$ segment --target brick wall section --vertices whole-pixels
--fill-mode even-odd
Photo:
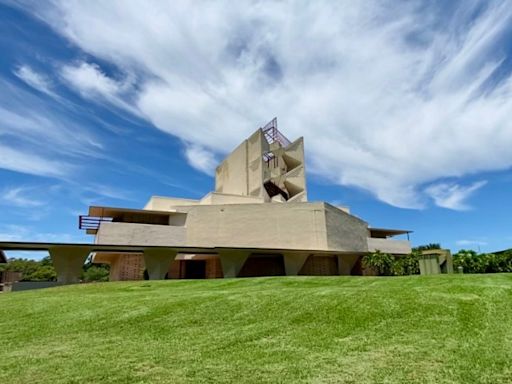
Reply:
[[[279,256],[250,256],[245,263],[239,273],[237,277],[246,277],[269,276],[281,276],[285,275],[284,261],[282,256],[278,255]]]
[[[143,273],[145,268],[144,263],[144,259],[142,254],[127,254],[119,256],[121,257],[118,273],[119,280],[125,281],[126,280],[143,280]]]
[[[333,256],[309,256],[304,265],[298,275],[322,276],[338,275],[338,270],[337,257]]]
[[[211,258],[207,259],[206,264],[206,277],[207,279],[214,278],[223,278],[223,273],[220,258],[217,256]]]
[[[173,260],[170,264],[168,274],[168,278],[171,279],[177,279],[181,278],[180,272],[181,270],[181,261],[179,260]]]

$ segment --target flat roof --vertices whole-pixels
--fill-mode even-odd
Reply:
[[[366,252],[358,252],[339,250],[288,249],[270,248],[234,247],[205,247],[183,246],[138,245],[79,243],[67,243],[25,242],[4,242],[0,241],[0,250],[13,251],[43,251],[55,248],[88,248],[92,252],[112,252],[131,253],[135,252],[140,253],[147,249],[164,249],[176,251],[177,253],[204,254],[216,254],[222,251],[242,251],[254,253],[283,253],[287,252],[330,255],[353,254],[363,254]]]
[[[377,228],[369,227],[369,230],[373,233],[382,235],[387,236],[392,236],[411,233],[414,231],[408,230],[397,229]]]
[[[114,217],[122,215],[126,213],[138,213],[148,215],[162,216],[166,216],[178,214],[185,214],[181,212],[165,211],[161,211],[140,209],[122,208],[113,207],[97,206],[89,206],[89,216],[98,217]]]

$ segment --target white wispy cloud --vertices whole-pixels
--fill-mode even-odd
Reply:
[[[436,180],[461,177],[479,172],[507,169],[512,166],[512,119],[512,76],[501,70],[506,56],[504,44],[511,35],[512,7],[510,2],[463,1],[459,2],[420,2],[355,1],[297,3],[293,2],[209,2],[198,7],[196,2],[150,2],[141,13],[139,2],[126,1],[90,2],[57,0],[49,4],[33,3],[28,9],[86,52],[119,68],[119,80],[131,73],[137,75],[137,87],[126,87],[93,63],[74,64],[62,73],[79,90],[90,90],[89,97],[100,95],[114,105],[139,113],[160,129],[178,137],[185,143],[185,152],[191,165],[204,170],[213,156],[229,151],[259,125],[277,115],[283,131],[290,137],[305,136],[308,170],[339,184],[364,188],[381,200],[400,207],[424,207],[432,197],[437,205],[455,209],[466,209],[466,198],[480,187],[436,184]],[[435,185],[424,191],[425,184]]]
[[[478,240],[474,240],[465,239],[461,240],[457,240],[456,242],[456,245],[461,246],[484,246],[488,244],[486,241]]]
[[[213,153],[200,146],[192,144],[188,144],[190,145],[186,145],[185,154],[186,158],[190,165],[197,169],[206,173],[212,173],[216,166],[218,162]]]
[[[0,168],[29,174],[45,176],[64,176],[68,171],[69,167],[61,162],[51,160],[44,157],[27,153],[26,151],[14,149],[8,146],[2,145],[0,142]]]
[[[133,113],[138,114],[138,110],[124,100],[121,96],[130,91],[133,85],[132,80],[127,77],[121,81],[110,78],[105,74],[97,64],[82,61],[71,65],[64,65],[61,69],[60,73],[64,81],[72,88],[79,92],[82,96],[94,99],[99,97],[118,107],[125,109]]]
[[[53,90],[53,85],[50,79],[45,75],[37,72],[27,65],[20,65],[14,70],[14,74],[23,81],[27,84],[41,92],[52,96],[56,96]]]
[[[39,207],[44,205],[46,203],[44,201],[40,200],[36,197],[31,196],[31,192],[33,192],[33,188],[27,187],[12,187],[8,188],[5,188],[2,192],[1,198],[4,202],[14,206],[23,207]]]
[[[86,242],[87,238],[85,235],[78,232],[76,234],[53,232],[44,232],[30,226],[13,224],[8,224],[4,225],[0,224],[0,241],[21,241],[44,242],[56,242],[75,243]]]
[[[89,183],[89,184],[81,186],[80,190],[85,194],[90,195],[94,195],[94,199],[86,198],[89,203],[96,201],[100,198],[102,199],[105,198],[118,200],[131,201],[136,201],[136,200],[131,192],[125,189],[122,189],[110,186],[106,184],[94,183]]]
[[[429,186],[425,190],[426,194],[432,198],[438,206],[455,210],[467,210],[471,208],[466,202],[477,190],[486,185],[487,181],[479,181],[467,186],[463,186],[455,183],[440,183]]]
[[[86,128],[74,119],[74,111],[62,110],[49,103],[47,99],[41,98],[0,77],[0,86],[2,90],[0,94],[0,168],[35,175],[63,178],[68,177],[72,171],[77,169],[77,159],[86,156],[98,157],[101,153],[102,145],[96,137]]]

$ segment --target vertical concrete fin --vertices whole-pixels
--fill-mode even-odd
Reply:
[[[361,255],[338,255],[338,269],[339,275],[351,275],[352,268],[353,268],[360,256]]]
[[[219,257],[220,259],[224,277],[226,278],[233,277],[237,277],[239,273],[250,254],[250,252],[243,251],[229,250],[223,250],[219,252]]]
[[[169,270],[170,264],[175,258],[177,254],[177,252],[171,249],[159,248],[148,248],[144,250],[144,260],[145,266],[149,276],[149,280],[163,280]]]
[[[283,253],[284,262],[285,266],[285,271],[287,276],[293,276],[298,274],[304,265],[306,261],[310,254],[304,253]]]
[[[57,246],[49,248],[49,251],[52,262],[57,274],[57,281],[62,284],[69,284],[78,283],[80,280],[83,265],[91,251],[90,247]]]

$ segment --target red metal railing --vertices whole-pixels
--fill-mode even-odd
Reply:
[[[262,128],[264,136],[269,145],[270,144],[277,142],[281,144],[281,146],[286,147],[291,144],[291,141],[278,130],[277,125],[277,118],[274,118]],[[267,162],[267,166],[270,166],[270,162],[275,159],[275,155],[271,151],[263,153],[263,160]]]
[[[291,141],[287,138],[278,130],[277,125],[277,118],[275,118],[267,124],[262,128],[265,138],[269,144],[271,144],[277,141],[284,147],[285,147],[291,144]]]

